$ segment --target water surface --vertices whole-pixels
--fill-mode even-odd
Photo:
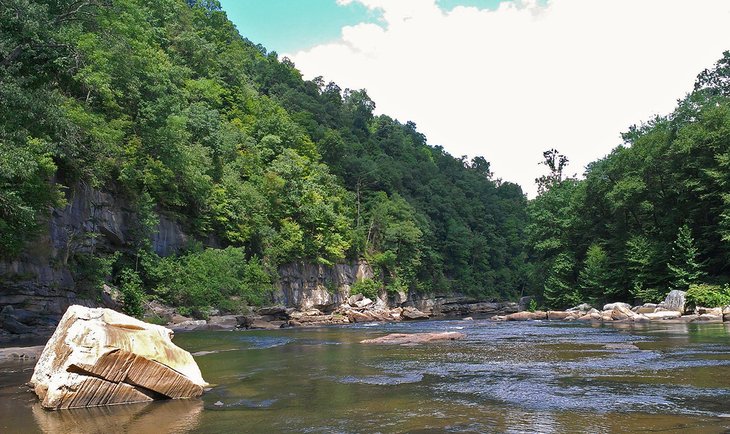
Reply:
[[[54,412],[43,411],[24,385],[33,370],[30,364],[17,363],[0,366],[0,432],[105,432],[155,433],[282,432],[336,433],[407,432],[501,432],[524,433],[577,432],[730,432],[730,324],[650,324],[642,326],[593,326],[586,324],[546,322],[502,323],[479,321],[435,321],[267,331],[228,331],[179,333],[174,342],[195,354],[205,379],[214,385],[201,399]],[[359,344],[360,340],[377,337],[390,332],[424,332],[428,331],[461,331],[467,336],[464,340],[411,347]]]

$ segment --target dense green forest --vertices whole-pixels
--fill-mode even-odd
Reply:
[[[5,259],[16,257],[40,232],[51,208],[63,206],[66,191],[79,183],[111,192],[133,204],[138,217],[136,238],[119,252],[83,249],[83,243],[64,259],[79,284],[95,288],[104,280],[120,285],[131,306],[147,294],[184,306],[224,305],[234,294],[249,303],[264,302],[278,265],[298,260],[328,264],[365,258],[381,273],[376,283],[389,290],[456,291],[488,298],[512,298],[524,291],[526,200],[519,186],[493,179],[485,158],[454,158],[439,147],[430,147],[414,124],[374,115],[375,104],[364,90],[351,90],[317,79],[305,82],[292,63],[241,37],[216,1],[137,1],[11,0],[0,7],[0,252]],[[151,251],[149,237],[162,214],[182,223],[187,233],[199,241],[177,256],[160,258]]]
[[[533,293],[551,307],[565,307],[583,301],[658,300],[671,288],[686,289],[690,286],[708,296],[730,297],[727,287],[730,232],[730,55],[699,76],[694,90],[671,114],[631,128],[624,136],[625,144],[587,168],[583,181],[562,176],[569,159],[552,149],[544,154],[549,174],[539,179],[540,195],[529,203],[518,185],[493,178],[486,158],[455,158],[438,146],[430,146],[414,124],[374,114],[375,104],[364,90],[343,89],[319,78],[306,82],[291,62],[242,37],[215,0],[42,0],[10,0],[0,3],[0,258],[8,260],[22,255],[43,230],[52,208],[64,207],[69,190],[82,184],[109,192],[131,204],[137,216],[134,238],[121,249],[90,249],[88,241],[100,234],[87,233],[58,265],[70,268],[79,287],[99,288],[104,281],[117,284],[134,314],[142,298],[154,297],[188,308],[214,306],[234,310],[244,304],[266,303],[279,265],[297,261],[327,264],[366,259],[379,273],[372,285],[391,291],[456,292],[488,299],[511,299]],[[178,255],[158,257],[149,243],[161,215],[180,223],[194,241]]]

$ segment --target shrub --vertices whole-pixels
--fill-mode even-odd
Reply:
[[[121,271],[119,278],[120,284],[120,292],[122,296],[123,307],[123,311],[129,315],[140,318],[143,314],[143,309],[142,305],[144,300],[144,292],[142,286],[142,282],[138,274],[130,269],[126,268]]]
[[[166,302],[187,310],[203,312],[209,307],[215,307],[225,311],[232,307],[231,299],[237,300],[235,305],[259,305],[266,302],[272,290],[272,277],[265,269],[259,258],[255,257],[247,259],[242,248],[229,247],[225,249],[214,249],[210,248],[178,257],[170,257],[149,261],[146,266],[151,279],[157,282],[155,293]]]
[[[534,298],[532,299],[531,299],[529,304],[528,309],[530,312],[534,312],[537,310],[538,306],[537,302]]]
[[[718,285],[704,284],[694,284],[689,287],[686,296],[686,302],[691,307],[695,307],[699,306],[706,307],[718,307],[728,305],[730,305],[730,285],[726,284],[722,286]]]
[[[374,279],[363,279],[358,281],[354,282],[350,290],[350,294],[361,294],[365,297],[369,298],[373,300],[377,299],[379,291],[382,286],[380,282]]]

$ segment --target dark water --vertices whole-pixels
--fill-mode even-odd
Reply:
[[[300,432],[310,433],[411,432],[417,433],[462,432],[560,433],[565,432],[730,432],[730,324],[648,325],[641,328],[545,322],[500,323],[478,320],[363,325],[335,328],[235,332],[196,332],[177,335],[174,342],[195,354],[205,379],[215,385],[202,399],[55,412],[42,411],[22,384],[30,378],[32,365],[15,364],[0,366],[0,432],[98,433],[119,432],[139,433]],[[461,331],[467,335],[465,340],[412,347],[362,345],[358,341],[392,332],[422,332],[427,331]]]

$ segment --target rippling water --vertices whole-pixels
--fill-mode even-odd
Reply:
[[[23,384],[30,377],[32,366],[20,364],[0,365],[0,432],[128,432],[132,433],[305,432],[315,433],[404,432],[502,432],[521,433],[582,432],[730,432],[730,324],[657,324],[626,326],[544,322],[502,323],[479,321],[436,321],[268,331],[191,332],[177,335],[174,342],[195,354],[204,376],[214,386],[202,399],[55,412],[42,411]],[[463,340],[411,347],[362,345],[358,341],[393,332],[425,332],[430,331],[462,331],[467,337]]]

